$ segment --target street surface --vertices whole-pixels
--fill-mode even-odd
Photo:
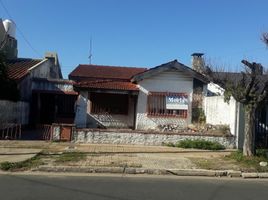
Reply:
[[[88,199],[97,200],[185,200],[224,200],[228,199],[241,200],[260,200],[267,199],[268,195],[268,180],[261,179],[247,180],[242,179],[204,178],[195,178],[167,176],[128,176],[92,175],[88,176],[82,175],[74,175],[70,176],[64,175],[16,175],[2,174],[0,177],[0,189],[1,199],[6,200],[64,200],[84,200]]]

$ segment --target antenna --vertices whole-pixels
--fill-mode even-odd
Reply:
[[[89,58],[89,64],[91,64],[92,58],[92,37],[90,37],[90,44],[89,55],[88,60]]]

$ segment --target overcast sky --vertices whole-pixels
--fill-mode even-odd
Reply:
[[[79,64],[84,64],[88,63],[90,37],[92,37],[92,64],[141,67],[153,67],[175,59],[189,66],[191,65],[191,54],[195,52],[205,53],[206,58],[212,62],[234,70],[241,66],[240,62],[243,58],[252,61],[259,62],[268,68],[268,50],[260,39],[262,33],[268,30],[268,0],[262,0],[145,0],[0,0],[0,19],[12,18],[18,26],[17,35],[19,50],[19,57],[36,58],[42,57],[46,51],[54,51],[58,53],[63,73],[65,77]],[[25,41],[24,36],[30,44]]]

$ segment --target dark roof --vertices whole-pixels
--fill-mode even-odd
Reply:
[[[138,82],[146,78],[148,78],[156,74],[172,69],[174,69],[182,71],[186,74],[201,81],[205,83],[207,83],[209,82],[206,77],[192,69],[179,62],[176,60],[170,62],[157,66],[146,71],[138,74],[134,76],[133,77],[131,80],[133,82]]]
[[[121,90],[134,91],[138,91],[138,89],[136,85],[130,82],[121,81],[105,80],[98,80],[96,81],[85,81],[79,82],[75,84],[75,87],[81,88],[94,89],[100,89],[117,90]]]
[[[91,80],[110,79],[129,80],[135,75],[139,73],[143,72],[147,70],[147,68],[124,67],[114,66],[94,65],[80,65],[74,69],[69,75],[69,79],[78,80]]]
[[[28,74],[30,68],[36,65],[42,61],[42,59],[37,59],[21,58],[19,58],[17,59],[8,60],[7,63],[7,69],[8,77],[14,80],[18,80],[22,78]]]

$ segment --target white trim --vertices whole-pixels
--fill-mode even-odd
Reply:
[[[46,58],[44,59],[40,62],[28,69],[28,71],[30,71],[35,68],[42,64],[43,63],[49,59]]]

